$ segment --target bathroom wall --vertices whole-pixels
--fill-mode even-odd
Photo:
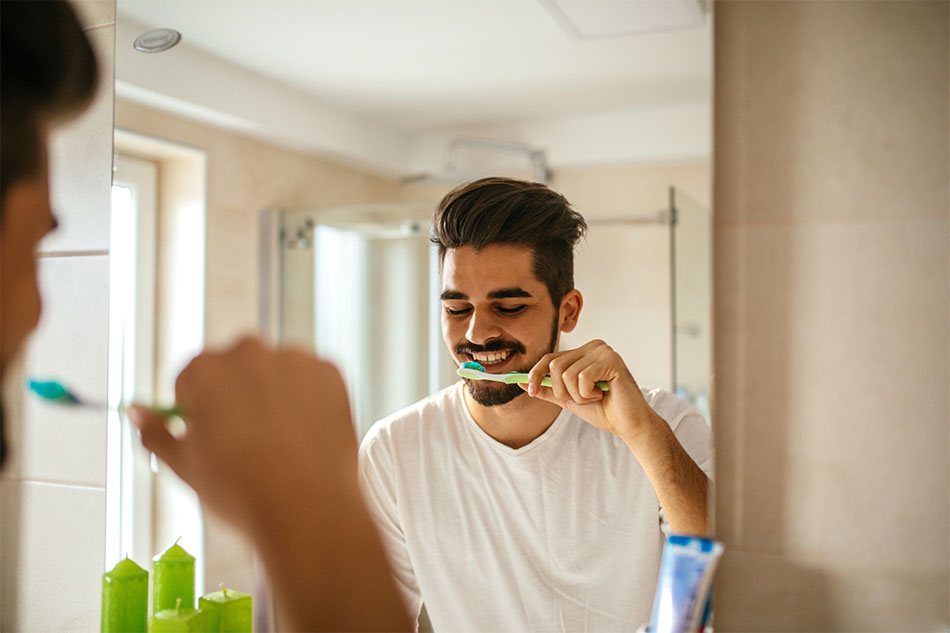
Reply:
[[[51,376],[64,381],[92,399],[105,401],[107,384],[110,194],[112,171],[113,79],[115,0],[85,0],[74,3],[101,65],[102,82],[92,107],[81,117],[55,133],[51,145],[51,196],[61,227],[41,244],[38,267],[45,308],[39,328],[21,361],[4,377],[6,417],[11,455],[0,483],[0,631],[63,631],[98,630],[101,580],[105,555],[106,413],[65,411],[23,397],[23,376]]]
[[[714,273],[717,487],[716,530],[727,549],[717,581],[716,628],[728,631],[945,630],[950,622],[948,432],[948,349],[950,170],[947,2],[722,2],[715,5],[715,46]]]
[[[396,181],[348,167],[304,153],[284,148],[119,99],[116,104],[116,128],[159,138],[202,150],[207,154],[207,217],[206,342],[210,345],[226,344],[238,336],[258,332],[258,212],[272,206],[328,206],[369,201],[394,200],[398,186]]]

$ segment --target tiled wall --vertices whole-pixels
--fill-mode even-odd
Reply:
[[[80,412],[44,405],[22,395],[23,376],[55,376],[91,399],[105,400],[107,383],[109,202],[112,169],[113,79],[115,0],[86,0],[74,3],[99,59],[102,75],[100,90],[91,108],[78,119],[56,133],[51,144],[51,193],[60,228],[42,244],[39,268],[45,307],[40,326],[20,363],[4,378],[11,456],[0,481],[0,606],[0,631],[74,631],[99,629],[101,573],[104,565],[106,412]]]
[[[944,2],[729,2],[715,4],[715,156],[714,171],[716,448],[718,468],[716,516],[717,534],[728,547],[717,581],[716,628],[725,631],[945,630],[950,622],[948,445],[950,281],[948,246],[950,147],[948,3]]]

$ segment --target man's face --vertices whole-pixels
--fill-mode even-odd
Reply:
[[[39,174],[13,182],[2,194],[2,230],[0,234],[0,371],[4,370],[15,356],[39,320],[41,305],[37,276],[35,254],[39,242],[56,224],[50,208],[47,172],[45,166]]]
[[[533,253],[529,248],[506,245],[491,245],[479,250],[469,246],[446,250],[442,268],[442,325],[443,339],[458,363],[473,361],[480,363],[487,373],[528,372],[543,355],[556,350],[559,332],[572,330],[580,307],[579,293],[572,291],[561,303],[563,309],[555,310],[546,285],[535,277],[532,271]],[[474,400],[484,406],[504,405],[525,392],[518,386],[488,381],[465,380]]]

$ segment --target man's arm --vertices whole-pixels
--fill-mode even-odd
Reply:
[[[529,383],[523,386],[530,395],[548,400],[574,413],[595,427],[614,433],[623,439],[643,467],[655,491],[672,530],[682,534],[705,535],[707,531],[707,478],[678,441],[670,427],[647,403],[639,387],[620,356],[603,341],[595,340],[577,349],[545,355],[530,371]],[[550,373],[552,386],[548,388],[540,386],[541,379]],[[606,393],[594,385],[598,381],[606,381],[610,388]]]
[[[651,410],[655,419],[636,437],[623,437],[625,442],[643,467],[656,493],[673,533],[703,536],[707,534],[707,524],[708,510],[707,506],[708,478],[680,444],[667,422]]]

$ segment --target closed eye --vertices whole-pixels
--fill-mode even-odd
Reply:
[[[454,309],[450,307],[445,307],[446,313],[451,316],[458,316],[466,314],[471,311],[471,308],[456,308]]]
[[[504,307],[498,306],[498,311],[504,314],[516,314],[524,310],[526,306],[524,305],[513,307]]]

